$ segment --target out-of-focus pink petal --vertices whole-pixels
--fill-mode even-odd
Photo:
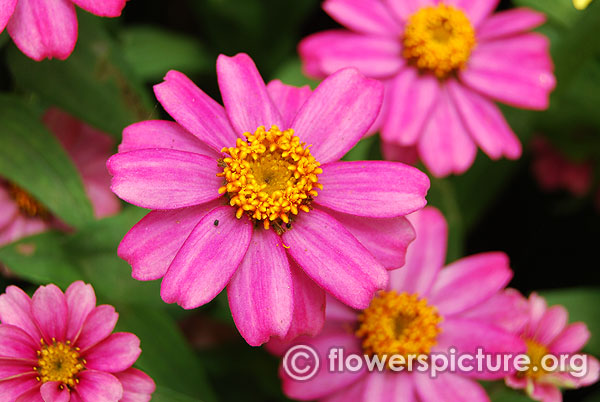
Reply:
[[[149,402],[153,393],[156,388],[153,379],[139,369],[131,368],[122,372],[116,373],[113,375],[121,382],[123,389],[123,398],[118,402]]]
[[[512,277],[508,256],[500,252],[482,253],[464,258],[453,263],[440,271],[431,291],[429,299],[431,304],[435,305],[441,314],[445,316],[459,313],[488,299],[506,286]]]
[[[354,401],[358,402],[362,401],[364,402],[368,402],[367,400],[363,401],[363,396],[365,392],[366,383],[370,375],[365,375],[360,379],[349,386],[343,388],[336,391],[330,395],[320,399],[321,402],[341,402]],[[408,402],[413,402],[409,400]]]
[[[539,383],[534,382],[533,390],[530,395],[531,398],[535,398],[535,400],[546,402],[563,402],[562,393],[556,385]]]
[[[0,321],[4,324],[15,326],[23,330],[36,342],[41,339],[41,334],[34,320],[31,310],[31,299],[25,292],[16,286],[8,286],[5,293],[0,296]]]
[[[37,363],[33,360],[18,358],[8,358],[0,357],[0,379],[3,379],[27,373],[31,374],[36,372],[33,370],[33,366]]]
[[[467,318],[494,325],[513,333],[520,334],[528,321],[529,315],[529,306],[525,298],[516,289],[505,289],[505,290],[492,296],[491,298],[460,314],[460,318]]]
[[[310,153],[322,164],[339,159],[357,143],[368,130],[376,119],[380,109],[383,95],[383,85],[378,81],[366,78],[355,69],[350,68],[339,71],[330,76],[321,83],[300,109],[292,125],[301,141],[313,146]]]
[[[366,383],[361,401],[366,402],[386,402],[391,401],[416,402],[415,382],[413,374],[404,372],[398,373],[386,370],[382,372],[373,372],[366,376],[364,381]]]
[[[457,174],[463,174],[473,163],[476,155],[477,149],[473,141],[470,137],[448,93],[444,90],[418,143],[419,154],[424,163],[434,176],[443,177],[452,173]]]
[[[350,324],[350,326],[354,326],[357,321],[358,316],[358,312],[345,304],[334,298],[330,295],[326,295],[326,321],[329,325],[329,323],[345,325]]]
[[[73,52],[77,38],[77,19],[74,6],[70,0],[18,0],[14,12],[7,25],[8,32],[19,49],[29,57],[37,61],[47,58],[56,58],[64,60]]]
[[[135,363],[141,352],[139,338],[131,333],[120,332],[112,334],[107,338],[90,349],[82,355],[87,360],[86,368],[96,370],[113,373],[121,372],[129,368]]]
[[[548,308],[540,320],[536,331],[533,337],[536,341],[544,345],[548,345],[564,330],[568,320],[568,311],[562,306],[557,305]]]
[[[269,96],[265,84],[252,59],[247,54],[241,53],[231,57],[220,55],[217,60],[217,73],[219,86],[225,107],[231,123],[238,133],[243,133],[247,132],[254,133],[259,126],[263,126],[268,129],[274,124],[283,129],[283,120],[279,111]],[[235,146],[234,142],[228,146]]]
[[[356,68],[369,77],[378,78],[385,78],[390,77],[399,71],[405,64],[405,60],[401,55],[401,42],[395,37],[387,37],[364,35],[342,30],[329,30],[310,35],[299,43],[298,50],[307,74],[318,77],[325,77],[345,67],[352,67]]]
[[[121,11],[125,6],[127,0],[104,0],[100,1],[94,0],[72,0],[75,4],[87,11],[93,14],[104,17],[117,17],[121,15]]]
[[[79,375],[80,382],[76,386],[75,390],[82,401],[87,402],[120,401],[123,395],[123,387],[117,378],[111,374],[94,370],[84,370]],[[74,399],[72,395],[71,402]]]
[[[585,323],[581,322],[577,322],[568,325],[552,342],[548,347],[550,351],[555,354],[568,353],[575,353],[582,349],[590,338],[591,334]]]
[[[421,8],[427,6],[432,6],[436,4],[438,0],[383,0],[388,7],[392,10],[400,21],[406,21],[410,16],[416,12]]]
[[[259,346],[268,341],[271,336],[284,337],[289,330],[293,311],[293,284],[287,256],[279,236],[273,230],[255,230],[245,255],[227,287],[228,299],[233,319],[240,333],[250,346]]]
[[[440,85],[438,80],[431,74],[420,75],[415,68],[406,68],[388,83],[385,102],[389,110],[381,131],[383,140],[401,145],[415,145],[422,134],[425,126],[434,110],[440,96]]]
[[[282,379],[283,392],[290,398],[301,400],[310,400],[319,399],[329,395],[333,395],[337,391],[349,386],[362,378],[366,373],[364,365],[361,370],[354,372],[346,370],[342,372],[333,372],[329,371],[328,357],[331,348],[342,348],[344,355],[355,354],[362,355],[362,350],[360,344],[360,340],[352,334],[340,331],[320,335],[314,338],[306,338],[305,344],[313,348],[317,354],[320,362],[319,367],[315,375],[311,379],[304,381],[297,381],[288,376],[283,369],[280,369],[280,376]],[[302,359],[298,359],[297,365],[300,367],[303,364]]]
[[[535,28],[542,24],[546,21],[546,17],[544,13],[539,12],[526,8],[517,8],[496,13],[484,20],[477,30],[477,41],[486,41],[500,38],[524,32]]]
[[[12,378],[8,379],[0,380],[0,394],[4,401],[16,401],[21,395],[34,388],[39,389],[39,383],[36,379],[37,374],[33,373]]]
[[[3,31],[12,15],[14,11],[15,7],[17,3],[17,0],[5,0],[0,5],[0,33]]]
[[[475,381],[452,373],[444,373],[432,379],[427,373],[419,373],[413,376],[420,402],[458,401],[481,402],[488,402],[489,399],[483,387]]]
[[[65,387],[59,382],[47,382],[42,385],[40,389],[40,394],[44,401],[59,402],[69,402],[70,398],[70,393],[69,388]]]
[[[65,296],[59,288],[52,284],[46,286],[42,286],[37,289],[32,298],[32,313],[47,344],[52,344],[54,338],[58,341],[64,341],[66,333],[68,316],[68,308]]]
[[[163,277],[175,256],[194,228],[209,211],[222,204],[221,199],[207,203],[191,207],[169,210],[154,210],[137,223],[125,236],[118,247],[117,254],[132,266],[132,277],[138,280],[153,280]]]
[[[354,31],[369,34],[382,35],[397,38],[401,33],[401,26],[398,21],[392,16],[385,4],[381,1],[347,0],[326,0],[323,5],[323,9],[334,19],[338,22]]]
[[[50,227],[50,223],[40,218],[30,218],[17,213],[12,220],[12,221],[5,225],[5,227],[0,230],[0,245],[4,245],[25,237],[46,231]]]
[[[409,221],[404,217],[388,218],[384,219],[360,217],[355,215],[351,215],[320,207],[323,210],[334,218],[344,226],[382,265],[388,269],[398,268],[404,265],[406,252],[409,245],[415,238],[415,233],[413,228]]]
[[[69,286],[65,293],[66,302],[68,307],[68,319],[66,335],[67,340],[73,341],[77,338],[88,315],[96,306],[96,297],[92,286],[81,281],[77,281]]]
[[[403,268],[390,273],[390,289],[399,292],[417,293],[422,297],[427,297],[430,289],[446,259],[446,254],[448,234],[448,229],[446,221],[442,214],[436,209],[432,207],[427,207],[417,213],[410,215],[409,220],[413,225],[416,235],[416,240],[409,246],[406,258],[406,263]]]
[[[7,190],[3,185],[0,185],[0,211],[3,211],[0,215],[0,231],[2,231],[9,223],[13,221],[15,217],[19,212],[18,207],[14,200],[10,195]]]
[[[202,155],[181,151],[162,149],[147,149],[113,155],[107,162],[107,166],[113,178],[111,189],[122,199],[140,207],[154,209],[174,209],[196,205],[208,202],[220,197],[218,190],[223,180],[215,175],[220,171],[216,160]]]
[[[267,90],[269,95],[279,110],[283,119],[284,125],[281,129],[286,129],[291,128],[291,125],[299,109],[310,96],[312,92],[311,88],[307,85],[301,87],[297,87],[285,84],[278,80],[272,80],[267,85]]]
[[[361,244],[338,222],[333,218],[325,213],[318,210],[313,210],[300,216],[289,231],[283,234],[284,243],[289,247],[288,252],[310,277],[323,288],[340,300],[350,306],[361,309],[367,307],[375,292],[386,287],[388,278],[387,272]]]
[[[381,141],[381,149],[383,156],[384,160],[399,162],[414,166],[418,161],[418,152],[416,146],[405,146],[399,145],[391,142]]]
[[[172,69],[166,75],[163,83],[154,86],[155,95],[165,110],[182,126],[201,140],[219,152],[223,147],[235,146],[236,139],[241,133],[234,132],[223,107],[216,102],[200,89],[185,75]]]
[[[512,159],[516,159],[521,156],[522,148],[519,140],[506,121],[499,108],[494,103],[473,91],[465,88],[453,79],[447,82],[449,92],[456,105],[464,125],[468,130],[471,136],[474,140],[490,158],[495,159],[505,156]]]
[[[467,15],[471,23],[474,27],[478,27],[496,8],[501,0],[445,0],[444,2],[449,5],[453,5],[463,10]]]
[[[82,351],[85,351],[99,342],[107,338],[111,334],[114,329],[118,319],[118,315],[113,306],[107,305],[101,305],[97,307],[89,314],[75,343]]]
[[[529,338],[533,337],[537,330],[539,325],[540,321],[544,315],[547,309],[547,304],[544,298],[539,296],[537,293],[534,292],[530,294],[528,301],[529,303],[529,321],[524,336]]]
[[[210,301],[226,286],[238,267],[248,248],[252,234],[252,222],[245,216],[236,220],[233,207],[223,206],[212,210],[198,223],[175,257],[163,279],[161,290],[161,295],[164,301],[168,303],[176,302],[186,309],[195,308]]]
[[[220,154],[212,148],[175,122],[162,120],[149,120],[136,123],[126,127],[123,131],[123,138],[122,142],[119,146],[119,152],[126,152],[143,149],[161,148],[178,150],[201,154],[214,159],[218,159]]]
[[[319,182],[324,186],[315,199],[315,203],[341,212],[361,216],[377,218],[388,218],[406,215],[422,208],[426,205],[425,196],[429,188],[430,183],[428,177],[422,172],[416,168],[396,162],[376,161],[355,161],[351,162],[340,162],[330,163],[323,166],[323,172],[319,177]]]
[[[469,86],[487,96],[504,103],[514,106],[528,109],[543,110],[549,106],[549,96],[556,84],[556,80],[552,72],[552,63],[549,52],[549,41],[545,36],[535,33],[527,33],[480,44],[471,55],[468,67],[459,73],[460,79]],[[519,65],[518,69],[514,68],[515,64]]]
[[[8,324],[0,324],[0,339],[2,340],[0,343],[0,357],[4,357],[20,359],[27,359],[33,361],[37,361],[37,355],[36,353],[39,348],[39,340],[33,340],[26,332],[19,328]]]

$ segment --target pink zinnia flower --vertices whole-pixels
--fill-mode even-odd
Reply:
[[[291,87],[274,80],[266,87],[252,60],[245,53],[233,57],[219,56],[217,63],[218,80],[225,108],[217,104],[181,73],[172,70],[154,90],[160,103],[177,122],[145,121],[126,128],[119,152],[107,162],[113,177],[112,189],[119,197],[138,206],[154,209],[125,236],[117,253],[132,265],[134,279],[151,280],[163,277],[161,295],[166,303],[176,302],[188,310],[207,303],[227,286],[230,306],[235,323],[248,344],[260,345],[271,337],[318,332],[323,321],[325,289],[346,304],[359,308],[366,307],[376,290],[386,287],[388,276],[386,269],[401,267],[407,245],[415,236],[404,215],[424,207],[429,181],[425,174],[410,166],[384,161],[346,162],[338,161],[366,132],[378,114],[382,96],[381,83],[366,78],[352,68],[340,71],[323,81],[317,89]]]
[[[547,37],[527,31],[544,23],[545,15],[526,9],[515,9],[491,15],[500,0],[325,0],[323,7],[332,17],[351,30],[332,30],[312,35],[300,42],[299,51],[308,75],[323,77],[343,67],[353,66],[368,76],[382,80],[386,87],[385,100],[376,127],[380,129],[384,142],[405,146],[417,146],[420,157],[430,171],[437,176],[463,173],[472,165],[478,146],[494,160],[504,156],[515,159],[521,155],[521,144],[493,101],[499,101],[513,106],[530,109],[547,109],[549,94],[555,85]]]
[[[78,32],[78,25],[75,7],[76,5],[93,14],[104,17],[119,17],[127,0],[0,0],[0,33],[7,27],[8,32],[19,49],[29,57],[37,61],[47,58],[57,58],[63,60],[69,57],[73,51],[77,40]]]
[[[562,306],[553,306],[548,308],[545,299],[532,292],[528,300],[529,308],[528,320],[520,335],[527,345],[527,352],[533,365],[528,371],[515,373],[506,379],[506,384],[513,388],[525,390],[530,397],[536,400],[546,402],[562,402],[561,388],[576,388],[593,384],[598,380],[600,372],[600,363],[593,357],[587,354],[587,372],[583,372],[584,375],[575,375],[571,372],[560,371],[548,372],[542,366],[542,360],[545,355],[551,354],[555,356],[577,354],[584,346],[590,338],[590,333],[585,323],[579,322],[568,324],[568,311]]]
[[[483,253],[464,258],[442,268],[446,257],[447,223],[437,209],[427,208],[409,217],[418,236],[409,248],[404,268],[390,272],[390,284],[387,290],[376,295],[368,308],[362,311],[355,311],[333,300],[327,301],[327,321],[322,333],[313,338],[300,337],[293,343],[311,345],[320,357],[320,368],[312,379],[298,382],[281,371],[284,392],[288,397],[304,400],[383,402],[393,400],[430,402],[447,401],[487,401],[488,397],[482,387],[472,378],[487,379],[502,377],[502,373],[487,371],[476,373],[441,373],[433,379],[428,372],[394,372],[387,369],[383,372],[368,372],[364,369],[356,372],[330,372],[327,356],[332,347],[344,349],[344,355],[356,354],[361,355],[418,355],[439,352],[448,354],[451,347],[456,348],[456,354],[474,353],[481,347],[486,354],[507,353],[518,353],[525,350],[525,346],[519,338],[495,324],[509,320],[510,314],[518,320],[520,315],[513,292],[500,292],[512,277],[507,255],[497,252]],[[269,344],[273,352],[285,351],[286,346],[274,342]]]
[[[105,167],[105,163],[112,151],[114,142],[110,137],[90,127],[57,109],[51,107],[44,116],[43,120],[48,129],[53,132],[68,154],[72,159],[82,178],[86,192],[92,203],[95,216],[101,218],[116,213],[120,208],[120,202],[110,190],[110,177]],[[62,230],[68,229],[65,225],[52,215],[48,209],[23,189],[14,183],[4,180],[0,176],[0,245],[4,245],[24,237],[42,232],[52,228]]]
[[[141,371],[132,367],[141,353],[139,339],[132,333],[112,333],[118,318],[114,308],[109,305],[96,306],[96,297],[92,287],[79,281],[70,285],[64,294],[56,285],[40,286],[31,298],[17,286],[9,286],[0,298],[0,400],[8,402],[20,401],[87,402],[98,401],[115,402],[119,401],[136,402],[148,402],[155,388],[153,380]]]

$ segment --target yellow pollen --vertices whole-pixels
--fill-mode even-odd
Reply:
[[[43,383],[55,381],[72,388],[78,381],[76,375],[84,369],[85,359],[82,359],[79,354],[79,348],[72,347],[69,341],[64,343],[54,341],[51,345],[47,345],[41,340],[42,348],[37,352],[38,358],[38,365],[35,369],[38,374],[37,380]]]
[[[467,64],[472,50],[476,44],[475,31],[469,20],[462,10],[444,4],[440,4],[436,7],[429,6],[422,8],[410,17],[406,26],[403,39],[404,47],[404,57],[422,70],[431,71],[439,78],[444,78],[457,70],[463,69]]]
[[[363,339],[362,345],[364,352],[370,355],[377,354],[382,360],[384,355],[388,355],[388,359],[393,355],[403,355],[406,359],[410,355],[429,354],[431,349],[437,342],[437,338],[441,330],[438,326],[442,319],[435,307],[428,305],[426,299],[419,298],[418,294],[398,293],[394,291],[382,291],[372,300],[368,308],[364,310],[359,317],[360,326],[355,334]]]
[[[216,175],[225,179],[224,185],[218,190],[221,195],[227,193],[231,206],[237,207],[236,215],[239,220],[245,213],[256,221],[262,221],[264,228],[268,230],[271,225],[280,233],[291,226],[291,219],[301,211],[309,212],[312,199],[318,195],[316,189],[323,189],[317,177],[322,171],[319,164],[311,154],[308,146],[297,137],[292,129],[282,131],[275,125],[268,131],[262,126],[253,133],[243,133],[247,140],[237,139],[235,147],[225,148],[221,151],[230,156],[218,161],[224,171]]]
[[[50,214],[49,211],[27,192],[18,186],[13,183],[9,182],[8,185],[8,189],[9,195],[13,198],[17,205],[21,213],[29,217],[38,217],[44,219],[48,219]]]
[[[527,347],[527,354],[530,360],[530,365],[527,371],[519,372],[518,375],[520,377],[526,377],[530,378],[535,379],[542,377],[549,373],[542,367],[542,361],[544,357],[549,354],[549,350],[543,345],[535,341],[528,339],[524,339]]]

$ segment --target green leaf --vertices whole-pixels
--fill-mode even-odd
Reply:
[[[124,56],[133,69],[137,76],[145,80],[160,80],[168,70],[175,69],[187,74],[196,73],[212,73],[215,68],[215,58],[197,41],[190,37],[155,27],[147,26],[134,26],[126,29],[122,36]]]
[[[23,101],[16,97],[5,95],[0,95],[0,144],[0,175],[24,189],[64,222],[78,228],[94,219],[91,204],[85,193],[82,180],[76,168],[67,154],[53,135],[43,126],[38,117]]]
[[[280,80],[286,84],[300,87],[301,86],[308,85],[314,89],[320,83],[317,81],[306,77],[302,71],[301,62],[299,58],[295,57],[282,64],[280,68],[275,72],[274,77]]]
[[[151,116],[151,102],[140,83],[134,79],[129,67],[122,57],[120,49],[115,46],[102,27],[101,20],[81,11],[78,15],[79,21],[79,37],[75,51],[66,61],[54,60],[36,62],[23,55],[16,47],[12,46],[8,53],[8,64],[18,86],[26,90],[35,92],[44,100],[57,106],[97,128],[119,138],[124,127],[136,121],[147,119]]]
[[[492,402],[531,402],[531,400],[524,392],[506,387],[502,381],[498,381],[496,382],[488,383],[484,383],[484,386]]]
[[[176,392],[169,388],[162,386],[157,386],[155,393],[152,396],[152,402],[203,402],[202,399],[193,398],[189,396]]]
[[[566,26],[572,26],[580,16],[582,12],[577,10],[574,6],[571,0],[514,0],[515,5],[525,7],[529,7],[545,13],[551,20]]]

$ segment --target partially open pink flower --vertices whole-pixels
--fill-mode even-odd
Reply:
[[[64,294],[58,287],[51,285],[39,287],[31,298],[18,287],[9,286],[0,298],[0,394],[2,401],[86,402],[98,401],[115,402],[148,402],[155,388],[153,380],[141,371],[131,367],[141,353],[139,339],[132,333],[112,333],[119,316],[111,305],[96,306],[96,297],[92,287],[79,281],[70,285]]]
[[[562,402],[561,388],[577,388],[597,383],[600,373],[600,364],[597,359],[589,355],[583,355],[587,360],[584,365],[582,359],[574,360],[570,370],[563,370],[559,367],[556,371],[547,371],[541,363],[545,355],[555,355],[559,360],[561,355],[569,357],[579,353],[590,338],[590,333],[585,323],[579,322],[568,324],[568,312],[563,306],[557,305],[548,308],[545,299],[532,292],[529,298],[529,312],[527,324],[519,333],[521,337],[527,344],[527,353],[532,363],[531,368],[527,371],[515,373],[506,379],[506,384],[512,388],[524,389],[531,398],[544,402]],[[550,360],[546,364],[546,368],[553,364]]]
[[[63,60],[69,57],[74,50],[78,34],[78,25],[75,7],[76,5],[93,14],[104,17],[119,17],[127,0],[0,0],[0,33],[7,27],[8,32],[19,49],[29,57],[37,61],[47,58],[57,58]]]
[[[526,349],[520,338],[495,324],[515,313],[512,294],[501,292],[512,276],[507,256],[498,252],[482,253],[461,259],[443,268],[446,255],[447,225],[439,211],[429,207],[409,217],[418,236],[408,250],[405,268],[390,272],[390,284],[387,290],[376,295],[366,310],[355,311],[333,300],[328,300],[326,310],[327,320],[323,331],[314,338],[300,337],[293,343],[312,346],[320,357],[320,367],[314,377],[308,380],[297,381],[281,370],[284,392],[288,397],[303,400],[384,402],[393,400],[430,402],[447,401],[488,401],[487,393],[474,379],[491,379],[501,377],[506,374],[489,370],[466,372],[443,372],[433,379],[429,372],[409,371],[407,366],[400,372],[389,370],[368,372],[365,366],[359,371],[331,371],[328,356],[331,348],[343,348],[345,354],[389,356],[429,355],[433,353],[449,353],[455,347],[457,356],[466,353],[474,355],[479,347],[487,354],[518,353]],[[275,342],[269,345],[271,350],[281,352],[287,350],[288,344],[283,347]]]
[[[379,126],[384,142],[405,146],[416,145],[421,159],[435,176],[463,173],[472,165],[478,146],[494,160],[504,156],[515,159],[521,156],[521,144],[505,120],[494,100],[527,109],[547,109],[549,94],[555,85],[547,37],[528,31],[544,22],[544,14],[521,8],[492,14],[500,0],[325,0],[323,9],[349,30],[336,29],[311,35],[300,43],[299,50],[306,72],[312,76],[323,77],[343,67],[356,67],[367,76],[380,79],[385,83],[386,91]]]
[[[53,132],[70,157],[77,168],[83,181],[86,193],[91,200],[95,216],[101,218],[116,213],[120,208],[120,202],[110,190],[110,177],[106,168],[105,163],[112,151],[114,142],[110,137],[86,125],[58,109],[52,108],[45,113],[43,120],[48,129]],[[0,246],[17,240],[24,237],[42,232],[52,228],[61,230],[66,229],[65,225],[52,215],[50,211],[26,191],[14,183],[4,180],[0,176]]]
[[[378,114],[382,95],[381,83],[366,78],[354,69],[341,70],[324,81],[317,89],[291,87],[274,80],[266,87],[252,60],[245,53],[233,57],[219,56],[217,63],[218,80],[225,108],[210,98],[182,74],[172,70],[154,90],[160,103],[177,122],[145,121],[126,128],[119,153],[109,160],[113,191],[124,200],[153,210],[124,237],[117,253],[133,266],[133,277],[142,281],[163,278],[161,293],[163,300],[190,309],[207,303],[227,286],[230,306],[238,329],[249,344],[259,346],[273,334],[279,336],[318,331],[322,325],[325,289],[341,301],[356,308],[365,308],[376,291],[387,286],[387,269],[401,267],[407,246],[415,235],[404,215],[423,207],[430,180],[421,171],[403,164],[379,161],[345,162],[338,161],[366,132]]]

